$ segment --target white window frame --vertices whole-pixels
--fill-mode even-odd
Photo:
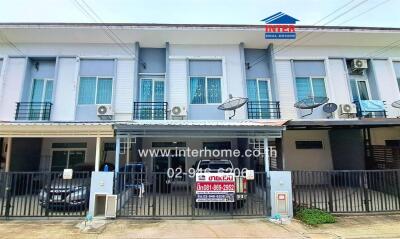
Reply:
[[[32,77],[31,82],[29,101],[32,101],[33,92],[34,82],[36,80],[43,80],[44,82],[42,95],[41,100],[41,102],[45,102],[44,100],[45,96],[45,92],[48,80],[49,81],[53,81],[53,86],[51,100],[50,102],[54,101],[53,100],[53,95],[55,83],[54,85],[54,79],[50,78],[33,78]]]
[[[360,98],[360,93],[359,89],[358,82],[365,82],[366,84],[368,96],[369,101],[371,98],[371,94],[370,87],[368,79],[357,77],[350,77],[350,81],[353,80],[356,82],[356,88],[358,95],[358,101],[362,100]],[[352,96],[352,100],[354,100],[354,98],[352,90],[353,89],[350,89],[351,95]],[[350,83],[350,88],[351,88],[351,84]]]
[[[222,76],[189,76],[188,93],[189,91],[189,104],[192,105],[219,105],[223,102],[222,99],[222,87],[223,89],[222,80]],[[206,103],[202,104],[195,104],[191,103],[191,99],[190,84],[191,78],[205,78],[205,97]],[[221,97],[221,102],[217,103],[208,103],[208,83],[208,78],[217,78],[220,80],[221,92],[220,91]]]
[[[67,163],[66,168],[68,168],[70,167],[69,163],[70,165],[70,155],[71,151],[84,151],[85,158],[84,159],[84,163],[86,163],[87,157],[87,148],[53,148],[49,151],[51,152],[50,169],[51,171],[53,164],[53,153],[56,151],[66,151],[68,152],[67,159]]]
[[[79,76],[79,80],[78,91],[77,98],[78,96],[77,104],[82,106],[83,105],[105,105],[104,103],[98,104],[97,103],[97,98],[98,84],[98,80],[101,79],[110,79],[112,80],[111,97],[111,102],[107,104],[113,104],[114,94],[114,77],[112,76]],[[95,92],[94,103],[90,104],[83,104],[79,103],[79,98],[80,88],[81,78],[96,78],[96,85]]]
[[[295,76],[295,82],[296,96],[296,100],[299,101],[300,99],[298,98],[297,89],[297,78],[308,78],[309,81],[311,86],[311,97],[315,97],[313,83],[313,79],[323,79],[324,82],[325,92],[326,97],[328,97],[327,84],[326,80],[326,76]]]
[[[151,102],[155,102],[154,96],[155,98],[154,92],[155,94],[154,89],[155,85],[154,82],[159,81],[163,82],[164,84],[164,92],[163,99],[165,103],[166,96],[165,87],[166,81],[165,83],[165,78],[159,77],[141,77],[139,80],[139,101],[142,102],[142,93],[141,88],[142,84],[142,80],[152,80],[152,90],[151,88],[152,94],[152,98]]]
[[[247,81],[250,80],[256,80],[257,84],[257,90],[258,96],[257,94],[258,101],[263,101],[260,98],[260,92],[259,88],[260,90],[259,83],[261,81],[266,81],[268,85],[268,94],[269,98],[268,101],[272,101],[272,96],[271,83],[270,78],[250,78],[246,79],[246,89],[247,87]],[[247,91],[247,89],[245,90]],[[245,93],[247,94],[247,92]]]

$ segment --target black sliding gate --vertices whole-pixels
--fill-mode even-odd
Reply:
[[[293,197],[295,206],[315,208],[319,208],[330,212],[339,213],[385,212],[400,211],[400,170],[358,170],[354,171],[292,171],[293,191]]]
[[[213,218],[252,217],[263,217],[269,215],[269,182],[265,172],[255,173],[255,178],[246,182],[245,198],[231,203],[220,202],[206,203],[200,203],[195,201],[195,179],[185,175],[180,178],[169,178],[167,173],[155,173],[151,172],[141,173],[127,173],[123,172],[116,175],[114,194],[118,195],[117,215],[120,217],[126,217],[141,218],[145,217],[150,218],[177,217],[204,218],[208,217]],[[242,191],[241,189],[236,189]]]
[[[73,179],[64,180],[62,177],[62,172],[0,172],[0,218],[33,217],[85,217],[88,208],[90,184],[90,178],[91,172],[73,172]]]

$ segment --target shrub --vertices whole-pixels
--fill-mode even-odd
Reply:
[[[296,211],[295,215],[295,219],[296,218],[307,224],[312,225],[324,224],[329,223],[333,223],[336,221],[335,217],[331,214],[325,211],[319,209],[313,208],[312,209],[308,208],[300,208]]]

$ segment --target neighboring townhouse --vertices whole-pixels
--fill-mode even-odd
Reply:
[[[267,157],[230,157],[235,166],[265,172],[270,170],[354,170],[398,168],[400,140],[400,111],[393,103],[400,100],[400,48],[391,45],[400,35],[400,29],[382,28],[297,26],[298,40],[272,41],[264,39],[264,26],[227,25],[112,24],[105,27],[100,24],[1,24],[0,29],[9,40],[0,44],[0,129],[2,160],[2,171],[59,171],[82,164],[93,165],[96,171],[102,170],[104,163],[113,164],[116,170],[126,170],[125,165],[140,162],[144,163],[147,171],[166,172],[169,168],[189,170],[201,157],[161,156],[139,156],[139,149],[171,149],[184,148],[239,149],[242,153],[246,149],[276,150],[278,154]],[[221,110],[217,108],[231,96],[248,98],[248,102],[234,112]],[[109,37],[110,32],[118,36],[118,41]],[[18,47],[17,51],[9,42]]]

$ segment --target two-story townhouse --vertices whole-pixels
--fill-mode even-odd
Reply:
[[[296,170],[322,170],[392,168],[397,167],[400,132],[399,111],[394,103],[400,99],[399,83],[400,75],[400,47],[388,47],[400,34],[399,29],[335,27],[297,27],[299,40],[305,34],[311,35],[304,40],[282,41],[271,41],[264,38],[263,26],[213,25],[116,24],[105,27],[100,24],[1,24],[1,30],[18,49],[7,43],[0,44],[0,127],[2,167],[6,171],[57,171],[83,164],[92,165],[97,172],[107,163],[117,171],[130,170],[126,165],[142,162],[148,171],[165,173],[170,168],[188,170],[200,159],[215,158],[210,156],[140,155],[141,149],[169,149],[173,152],[179,149],[238,149],[242,155],[229,157],[236,167],[267,171],[271,169]],[[249,102],[235,111],[225,111],[217,108],[231,97],[247,98]],[[267,154],[247,157],[242,153],[247,149],[259,149]],[[110,29],[120,37],[119,42],[109,38],[106,32]],[[275,156],[266,153],[277,149]],[[355,65],[358,60],[362,66]]]

